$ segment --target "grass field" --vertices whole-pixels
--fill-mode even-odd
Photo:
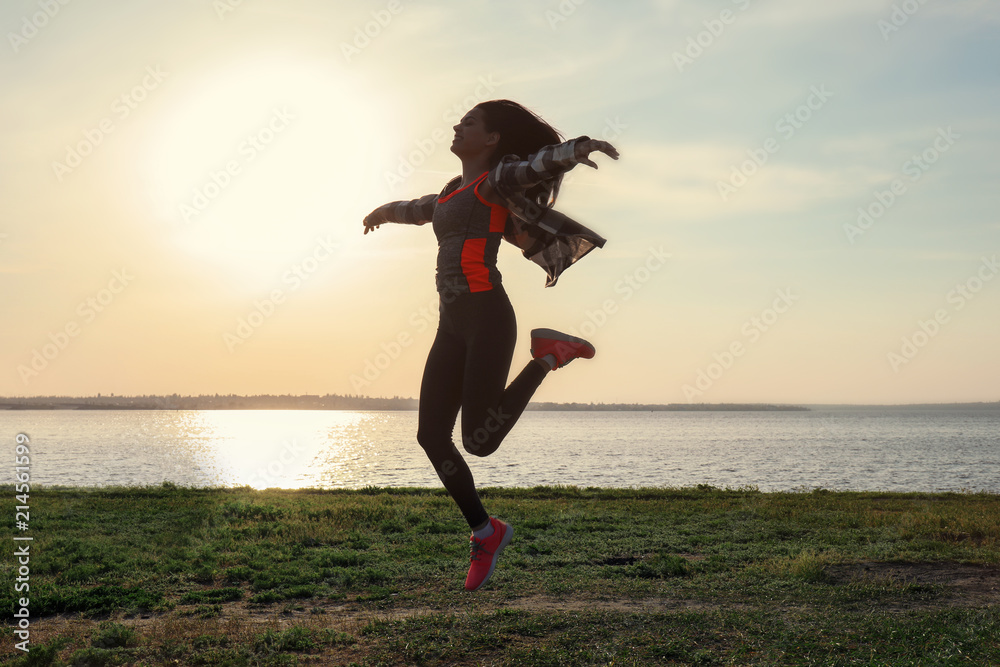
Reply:
[[[761,493],[753,489],[487,489],[482,492],[488,511],[514,525],[515,536],[487,587],[471,595],[462,589],[468,562],[468,529],[445,492],[426,489],[370,489],[359,491],[188,489],[168,485],[153,488],[35,489],[30,496],[30,654],[16,650],[13,619],[17,570],[9,545],[5,560],[3,663],[25,665],[654,665],[1000,665],[1000,496],[995,494]],[[14,490],[4,486],[13,506]]]

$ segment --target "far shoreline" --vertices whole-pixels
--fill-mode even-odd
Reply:
[[[0,411],[57,410],[339,410],[356,411],[414,411],[418,409],[418,399],[398,397],[389,398],[345,395],[204,395],[194,396],[166,395],[120,396],[99,394],[90,397],[50,396],[20,397],[0,397]],[[816,410],[955,409],[980,410],[1000,410],[1000,401],[990,402],[888,404],[791,404],[769,403],[679,403],[657,404],[627,403],[577,403],[533,402],[527,406],[527,411],[610,412],[800,412]]]

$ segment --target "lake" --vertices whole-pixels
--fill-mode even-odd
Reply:
[[[762,492],[812,489],[894,491],[1000,491],[1000,409],[831,406],[791,412],[580,412],[572,411],[526,412],[499,450],[487,459],[466,456],[479,486],[569,485],[611,487],[757,486]],[[80,486],[131,485],[240,486],[294,488],[359,488],[367,486],[440,486],[440,482],[415,440],[417,413],[413,411],[238,410],[144,411],[132,410],[0,410],[0,432],[9,444],[11,465],[6,467],[5,482],[12,482],[14,437],[23,431],[30,439],[32,484]]]

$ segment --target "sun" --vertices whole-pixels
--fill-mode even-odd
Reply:
[[[387,141],[377,96],[358,78],[328,63],[309,63],[298,58],[257,56],[253,59],[220,65],[182,83],[179,74],[173,81],[177,90],[150,132],[143,167],[156,222],[188,260],[213,263],[233,275],[270,276],[309,249],[319,234],[346,233],[344,213],[380,196],[376,189],[380,182],[373,158],[383,152]]]

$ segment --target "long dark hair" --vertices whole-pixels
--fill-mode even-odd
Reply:
[[[483,102],[475,106],[483,112],[487,132],[497,132],[501,135],[499,142],[491,157],[490,168],[496,167],[506,155],[515,155],[521,160],[525,160],[544,146],[561,143],[564,139],[559,132],[534,112],[513,101],[503,99]],[[550,187],[540,183],[527,191],[528,199],[547,209],[553,205],[557,196],[561,179],[561,175]]]

